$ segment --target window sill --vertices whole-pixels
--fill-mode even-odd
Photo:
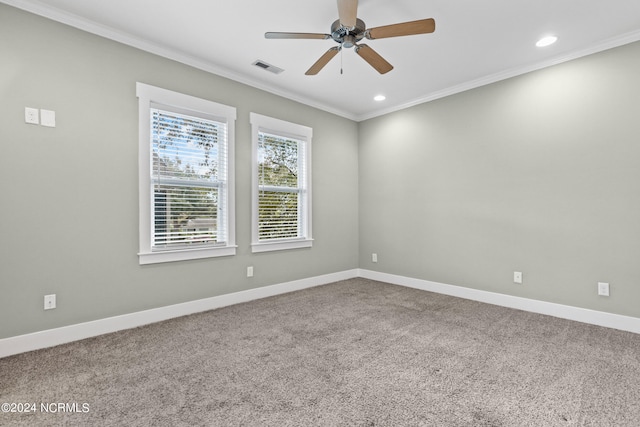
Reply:
[[[228,256],[232,256],[236,254],[236,246],[224,246],[224,247],[190,249],[155,252],[151,252],[139,253],[139,264],[142,265],[160,263],[181,261]]]
[[[305,239],[301,240],[281,241],[268,242],[252,243],[252,253],[256,253],[273,251],[295,249],[312,247],[313,239]]]

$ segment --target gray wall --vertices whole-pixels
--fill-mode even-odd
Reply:
[[[8,337],[278,283],[353,269],[358,265],[357,126],[355,122],[80,31],[0,4],[0,251],[0,338]],[[136,80],[237,107],[236,146],[236,220],[238,255],[233,257],[145,266],[138,265],[138,179],[137,156],[138,136]],[[313,228],[314,244],[312,249],[252,255],[250,249],[251,142],[249,112],[255,112],[313,127]],[[56,129],[24,124],[24,107],[56,110]],[[43,295],[57,293],[58,309],[43,311]],[[246,279],[246,266],[255,267],[255,277]]]
[[[640,43],[635,43],[360,123],[359,131],[360,267],[399,275],[632,316],[640,317],[640,102]],[[597,297],[597,281],[610,282],[610,298]],[[524,272],[524,285],[513,285],[513,271]],[[378,264],[370,262],[373,251],[378,254]]]
[[[374,119],[359,124],[0,4],[0,339],[41,330],[360,267],[388,273],[640,317],[640,76],[640,43],[632,44]],[[238,253],[235,257],[144,266],[138,266],[137,121],[136,80],[237,107],[236,162],[236,220]],[[314,245],[312,249],[252,255],[250,251],[250,136],[249,113],[253,111],[313,127],[313,193]],[[24,124],[24,106],[56,110],[58,126],[54,129]],[[58,309],[42,310],[44,294],[57,293]],[[596,296],[597,281],[611,282],[611,298]],[[523,286],[511,283],[514,270],[525,272]],[[248,265],[255,266],[255,278],[245,278]],[[379,263],[370,263],[373,251],[379,254]]]

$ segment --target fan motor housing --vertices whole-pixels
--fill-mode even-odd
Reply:
[[[339,20],[336,20],[331,27],[331,36],[335,42],[342,44],[341,45],[346,48],[352,48],[356,43],[364,38],[366,30],[366,25],[362,20],[358,19],[356,21],[356,26],[352,28],[345,27],[341,25]]]

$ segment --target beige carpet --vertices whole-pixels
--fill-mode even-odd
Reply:
[[[0,403],[36,403],[35,413],[0,413],[0,425],[21,426],[57,425],[80,426],[345,426],[640,426],[640,336],[633,334],[361,279],[354,279],[42,350],[0,359]],[[52,412],[43,413],[42,403]]]

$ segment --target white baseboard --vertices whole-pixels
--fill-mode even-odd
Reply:
[[[586,323],[640,334],[640,318],[619,315],[485,291],[362,269],[356,269],[308,278],[219,296],[133,313],[8,338],[0,339],[0,358],[92,337],[121,330],[129,329],[169,319],[304,289],[358,277],[462,298]]]
[[[576,307],[490,292],[469,288],[445,284],[390,274],[377,272],[364,269],[360,269],[357,274],[360,277],[403,286],[462,298],[525,311],[606,327],[640,334],[640,318],[620,315]]]
[[[208,298],[118,316],[12,337],[0,340],[0,358],[21,353],[45,348],[121,330],[129,329],[169,319],[259,299],[322,285],[357,277],[358,269],[351,270],[314,277]]]

